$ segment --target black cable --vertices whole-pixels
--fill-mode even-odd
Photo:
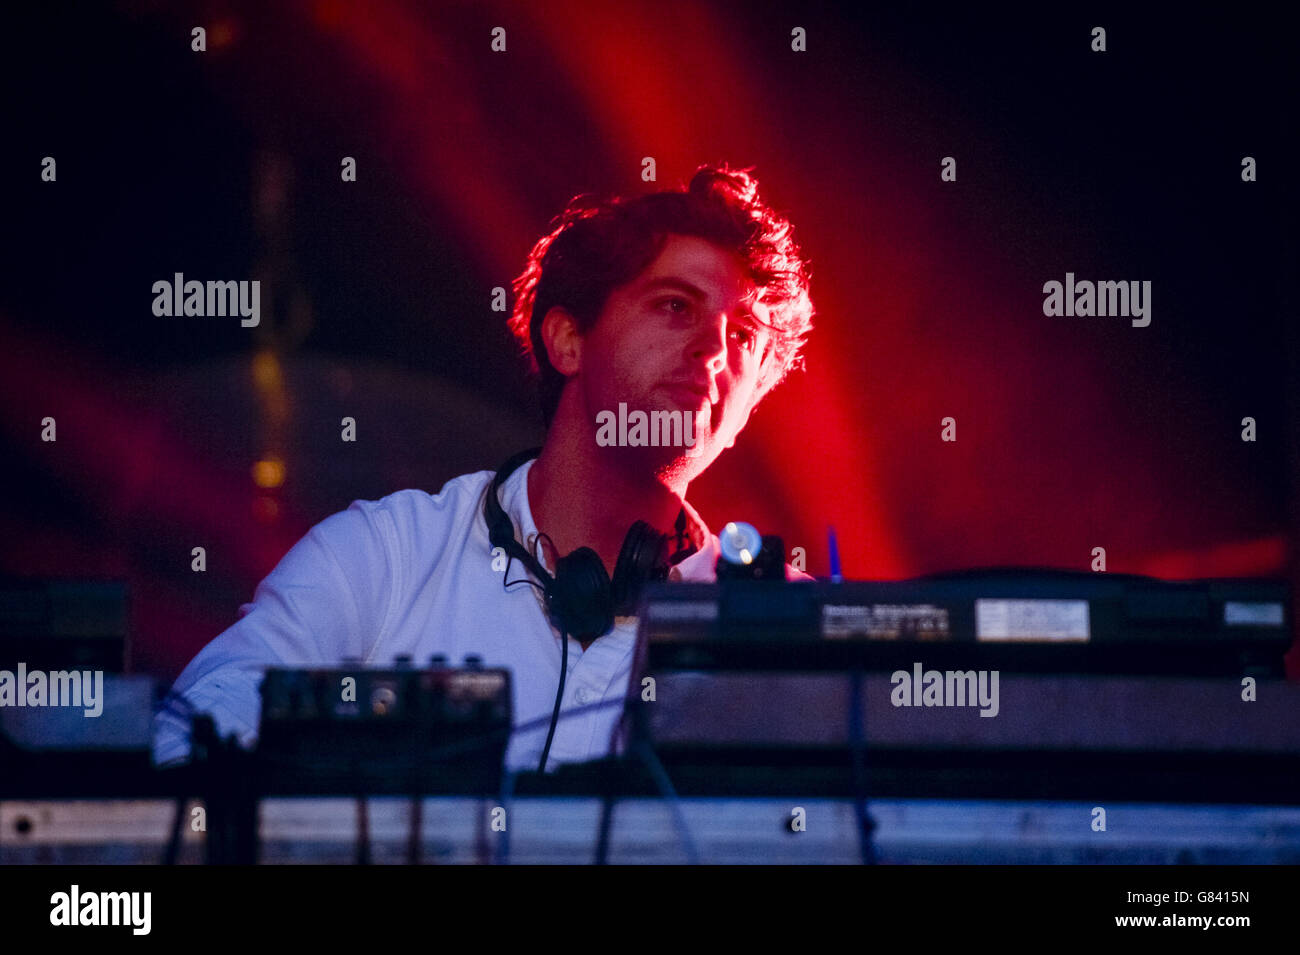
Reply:
[[[366,796],[357,796],[356,803],[358,836],[357,841],[357,855],[355,865],[369,865],[371,861],[369,831],[368,810]]]
[[[679,797],[666,770],[655,752],[645,710],[636,706],[637,685],[636,678],[643,667],[634,663],[629,679],[628,691],[624,698],[624,709],[612,732],[606,759],[613,757],[622,733],[630,740],[629,747],[650,773],[661,798],[667,803],[690,864],[699,864],[699,854],[689,831]],[[608,775],[603,775],[602,808],[599,826],[595,865],[607,865],[612,829],[614,798]]]
[[[634,650],[633,661],[629,674],[628,688],[624,696],[624,708],[611,732],[606,754],[606,767],[601,774],[601,812],[598,825],[596,853],[593,861],[595,865],[607,865],[615,799],[608,762],[615,757],[621,736],[629,736],[637,740],[639,733],[648,732],[645,728],[645,719],[643,711],[635,709],[637,677],[641,670],[640,639],[638,634],[637,646]],[[628,728],[634,722],[634,727]]]
[[[419,865],[421,861],[422,835],[422,798],[417,791],[411,798],[411,822],[408,837],[408,846],[407,861],[408,865]]]
[[[179,856],[182,837],[183,819],[188,801],[188,795],[182,794],[177,797],[173,822],[162,864],[170,866],[177,864]]]
[[[549,728],[538,769],[538,773],[544,773],[554,735],[558,722],[567,674],[568,644],[569,638],[567,632],[561,630],[562,654],[560,678]]]
[[[660,798],[667,803],[689,864],[697,866],[700,862],[698,850],[690,833],[681,805],[681,801],[665,768],[647,739],[642,739],[633,746],[633,751],[649,772],[659,792]],[[597,848],[594,864],[607,865],[612,831],[612,821],[615,799],[612,786],[607,783],[602,796],[602,808],[598,832]]]
[[[603,866],[608,864],[608,856],[610,836],[612,829],[612,819],[615,800],[610,768],[606,765],[601,772],[602,786],[602,796],[600,822],[598,828],[598,838],[594,864]]]
[[[545,594],[545,589],[543,585],[536,581],[530,579],[526,576],[522,578],[512,581],[507,579],[513,562],[516,558],[514,555],[507,552],[507,566],[504,570],[503,575],[503,590],[509,593],[509,587],[522,583],[528,584],[538,590]],[[539,534],[536,542],[540,543],[543,537],[555,547],[548,535],[543,534]],[[525,563],[521,559],[521,564]]]
[[[650,772],[663,799],[667,802],[687,855],[689,864],[697,866],[700,862],[698,850],[690,834],[681,805],[681,801],[665,769],[650,743],[648,737],[643,737],[636,749],[645,765]]]
[[[490,814],[490,809],[486,795],[480,795],[477,801],[477,821],[475,835],[475,847],[476,865],[488,865],[491,859],[491,850],[489,846],[489,827],[488,818]]]
[[[864,674],[860,669],[854,671],[850,677],[849,736],[852,769],[854,800],[854,809],[861,862],[865,865],[872,865],[878,862],[873,839],[876,824],[869,812],[867,800],[867,781],[865,761],[865,738],[863,686]]]
[[[544,773],[560,712],[567,675],[568,643],[569,635],[563,628],[560,633],[562,653],[560,678],[547,736],[538,768],[538,773]],[[507,579],[514,559],[514,555],[509,555],[503,575],[503,589],[508,592],[509,587],[522,583],[528,584],[545,594],[545,589],[541,584],[526,577],[512,581]],[[543,538],[550,542],[549,535],[539,534],[535,542],[540,544]]]
[[[185,809],[188,802],[188,795],[182,792],[177,798],[173,822],[161,864],[170,866],[178,863],[181,847]],[[153,714],[156,718],[162,711],[170,711],[185,723],[192,725],[192,717],[198,714],[197,708],[181,694],[169,690],[153,709]],[[183,704],[188,712],[177,712],[176,704]],[[192,730],[187,725],[186,740],[192,736]]]

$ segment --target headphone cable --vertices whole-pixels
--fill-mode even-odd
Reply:
[[[547,736],[538,769],[539,774],[545,772],[551,746],[560,713],[563,694],[567,673],[568,647],[569,637],[567,631],[561,630],[562,651],[561,670],[553,711]]]
[[[545,772],[553,739],[558,723],[567,675],[568,647],[569,635],[567,631],[561,628],[560,635],[562,652],[561,657],[561,670],[554,704],[547,735],[538,768],[539,773]],[[508,559],[506,571],[503,577],[503,588],[508,589],[510,584],[526,583],[545,594],[545,589],[541,584],[526,577],[516,581],[507,581],[510,566],[513,556]],[[549,535],[542,533],[537,536],[536,544],[540,545],[544,537],[550,543]]]

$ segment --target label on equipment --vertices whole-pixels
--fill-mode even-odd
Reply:
[[[951,639],[948,609],[931,604],[894,604],[838,605],[825,604],[822,613],[822,637],[832,639],[840,639],[865,636],[869,639],[888,640],[946,640]]]
[[[1086,642],[1090,639],[1088,600],[1014,599],[984,599],[975,600],[976,638],[981,641]]]
[[[707,622],[717,621],[718,615],[718,605],[716,601],[708,600],[698,600],[692,601],[684,600],[682,601],[660,601],[650,603],[647,607],[647,616],[654,621],[684,621]]]
[[[1224,624],[1231,626],[1283,626],[1283,605],[1279,602],[1244,602],[1226,601],[1224,605]]]

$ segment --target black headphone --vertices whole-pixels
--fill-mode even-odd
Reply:
[[[540,453],[541,447],[517,453],[500,466],[486,496],[484,511],[490,543],[520,561],[542,582],[547,611],[553,623],[563,634],[586,640],[605,635],[613,626],[615,616],[635,612],[637,598],[646,582],[666,580],[671,565],[686,555],[680,550],[670,560],[666,555],[672,536],[661,534],[645,521],[637,520],[627,531],[611,580],[599,555],[590,547],[581,547],[558,559],[554,575],[548,573],[532,553],[517,541],[513,522],[500,503],[499,488],[514,471]],[[682,540],[685,517],[684,510],[678,520],[678,540]]]
[[[502,548],[511,558],[518,559],[540,580],[549,618],[562,633],[560,678],[538,771],[544,773],[559,717],[567,673],[568,636],[584,640],[602,636],[613,627],[615,615],[633,613],[641,589],[648,580],[666,580],[670,567],[695,551],[685,537],[686,516],[684,507],[679,514],[673,537],[661,534],[645,521],[634,522],[624,538],[612,582],[598,553],[584,546],[557,560],[555,575],[551,576],[531,552],[516,541],[514,523],[505,512],[499,500],[499,488],[516,469],[542,452],[540,447],[519,452],[500,466],[485,496],[484,515],[491,545]],[[680,546],[670,559],[665,560],[668,542],[675,538]],[[533,580],[509,581],[509,561],[503,579],[503,588],[519,581],[538,586]]]

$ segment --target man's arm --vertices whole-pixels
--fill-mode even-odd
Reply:
[[[191,714],[211,713],[222,738],[233,733],[247,747],[256,739],[260,710],[259,688],[265,669],[275,666],[303,667],[337,665],[346,657],[368,659],[386,627],[397,582],[395,525],[385,502],[358,501],[312,528],[257,587],[252,602],[240,607],[240,619],[200,651],[181,674],[153,725],[154,760],[158,766],[189,757]]]

